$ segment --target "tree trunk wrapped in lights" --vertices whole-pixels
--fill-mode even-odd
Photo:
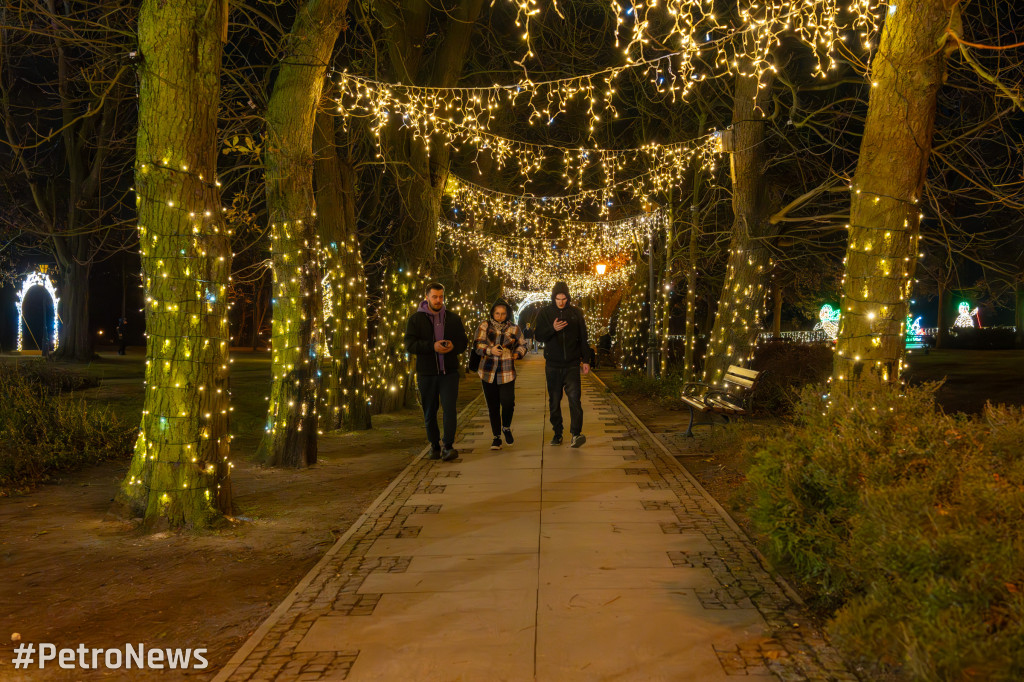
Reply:
[[[732,137],[731,143],[733,226],[726,273],[713,330],[708,345],[704,367],[704,381],[713,385],[720,382],[729,365],[746,366],[752,357],[761,325],[761,311],[765,305],[766,282],[771,270],[771,257],[767,242],[779,229],[769,221],[770,209],[764,177],[764,124],[762,109],[768,99],[771,81],[767,76],[759,84],[755,78],[737,75],[734,95]]]
[[[686,269],[686,304],[684,338],[683,381],[693,381],[694,369],[694,353],[696,341],[696,326],[695,321],[697,302],[696,290],[697,284],[697,260],[700,229],[697,203],[692,203],[690,207],[690,225]],[[697,183],[695,178],[694,189],[694,196],[697,192]]]
[[[423,297],[424,276],[434,275],[431,268],[437,237],[437,226],[441,213],[441,199],[448,171],[449,149],[446,144],[432,145],[428,150],[423,139],[414,139],[409,131],[393,126],[384,129],[381,141],[389,169],[394,175],[401,204],[393,246],[393,257],[384,275],[370,357],[374,384],[373,407],[376,413],[400,408],[415,397],[410,365],[404,349],[404,324]],[[446,34],[435,55],[425,55],[423,48],[436,25],[429,16],[437,10],[427,0],[389,0],[373,4],[373,8],[387,31],[387,46],[394,80],[406,83],[420,82],[438,87],[452,87],[457,83],[464,67],[472,33],[483,4],[482,0],[460,0],[444,10],[444,16],[438,18]]]
[[[851,191],[851,212],[840,326],[832,378],[833,390],[860,391],[899,384],[905,347],[905,319],[918,253],[921,196],[932,142],[937,94],[943,79],[947,52],[956,48],[955,42],[944,45],[946,29],[959,26],[957,5],[946,0],[904,0],[888,14],[871,71],[872,86],[865,128]]]
[[[285,54],[280,61],[267,110],[267,145],[264,156],[267,202],[271,231],[274,281],[272,351],[272,382],[265,435],[260,447],[261,458],[269,464],[302,467],[316,462],[319,397],[319,332],[322,314],[320,252],[317,235],[313,176],[314,160],[311,143],[327,65],[344,20],[348,0],[309,0],[298,9],[291,33],[284,43]]]
[[[146,300],[147,356],[145,401],[133,459],[119,494],[119,502],[144,518],[147,528],[162,520],[173,527],[203,527],[231,509],[228,419],[228,330],[226,289],[231,263],[230,239],[223,220],[216,172],[217,150],[217,104],[219,100],[222,41],[227,29],[227,3],[186,0],[174,3],[143,0],[139,22],[139,121],[135,184]]]
[[[371,429],[371,419],[366,382],[367,364],[367,335],[366,282],[356,224],[354,173],[351,164],[339,159],[335,140],[336,128],[333,114],[321,112],[317,116],[314,140],[318,229],[324,262],[323,292],[322,371],[320,424],[323,429]]]

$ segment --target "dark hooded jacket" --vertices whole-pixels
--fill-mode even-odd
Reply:
[[[588,343],[588,334],[584,317],[581,311],[572,305],[568,287],[564,282],[557,282],[553,287],[550,304],[541,310],[537,318],[535,335],[537,340],[544,343],[544,356],[547,365],[554,367],[570,367],[584,362],[590,364],[594,355]],[[568,300],[564,308],[559,309],[554,298],[559,294],[565,294]],[[569,323],[567,327],[556,332],[553,325],[558,318]]]

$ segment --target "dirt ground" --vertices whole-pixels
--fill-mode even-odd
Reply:
[[[374,417],[374,430],[323,437],[318,465],[305,471],[264,468],[245,461],[257,441],[250,432],[233,442],[236,517],[230,528],[212,533],[141,535],[107,512],[128,462],[109,463],[70,473],[23,495],[0,499],[0,680],[139,679],[143,677],[207,679],[220,668],[297,583],[426,444],[418,408]],[[147,647],[207,648],[208,671],[149,673],[61,671],[51,662],[45,671],[15,672],[11,663],[14,632],[25,642],[47,642],[73,649],[83,642],[90,648],[123,647],[127,643],[145,643]],[[104,384],[90,395],[127,411],[138,402],[141,372],[116,358],[90,370],[104,374]],[[251,414],[239,414],[239,422],[255,421],[263,393],[243,390],[247,371],[256,379],[270,372],[265,358],[253,358],[239,367],[235,414],[249,403]],[[460,392],[460,409],[479,393],[479,380],[467,378]]]

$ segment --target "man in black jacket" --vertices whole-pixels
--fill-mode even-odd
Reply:
[[[444,286],[432,281],[426,288],[426,298],[409,318],[404,339],[407,352],[416,355],[416,376],[422,404],[427,435],[431,448],[430,459],[455,460],[459,453],[453,448],[457,419],[456,407],[460,377],[462,373],[460,356],[467,348],[468,338],[461,320],[456,313],[446,310],[444,304]],[[443,440],[436,422],[439,405],[443,412]]]
[[[563,391],[569,400],[571,447],[577,448],[585,443],[586,438],[582,433],[583,411],[581,401],[581,367],[584,374],[589,373],[593,352],[589,346],[585,320],[581,311],[571,304],[568,287],[564,282],[556,282],[551,293],[552,303],[544,308],[538,316],[535,331],[536,339],[544,343],[545,368],[549,401],[550,420],[554,433],[550,445],[560,445],[562,441],[563,422],[560,408]]]

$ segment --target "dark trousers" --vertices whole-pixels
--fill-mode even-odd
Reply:
[[[420,395],[428,441],[435,447],[441,443],[441,434],[438,427],[437,413],[440,406],[443,413],[443,443],[449,447],[453,445],[456,433],[457,415],[457,402],[460,374],[457,370],[443,375],[417,375],[417,382]]]
[[[502,384],[482,382],[482,386],[488,410],[492,434],[496,437],[501,436],[501,429],[510,427],[514,413],[515,401],[515,381]]]
[[[563,423],[561,411],[561,403],[563,391],[568,399],[570,418],[570,434],[576,435],[582,432],[583,413],[581,401],[581,384],[580,365],[565,368],[546,366],[545,370],[549,403],[550,421],[555,434],[561,434],[563,430]]]

